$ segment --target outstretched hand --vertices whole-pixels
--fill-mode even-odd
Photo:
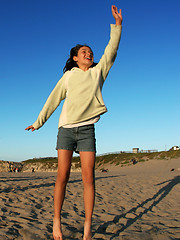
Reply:
[[[119,13],[117,7],[114,5],[112,5],[112,14],[116,21],[116,25],[121,25],[122,23],[122,19],[121,10],[120,8]]]
[[[28,127],[24,130],[29,130],[27,131],[31,130],[32,132],[36,130],[35,129],[32,125]]]

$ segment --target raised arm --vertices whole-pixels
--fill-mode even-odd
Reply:
[[[107,76],[109,71],[113,64],[115,60],[117,53],[121,36],[122,22],[121,8],[119,12],[118,13],[117,7],[113,5],[112,8],[112,14],[116,22],[116,24],[111,24],[111,28],[110,39],[108,44],[105,49],[104,53],[101,58],[99,62],[96,67],[100,69],[101,70],[102,80],[102,84],[103,84]]]

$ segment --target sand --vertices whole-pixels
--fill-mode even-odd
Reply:
[[[152,160],[134,165],[123,167],[118,167],[108,166],[109,172],[106,173],[96,172],[96,201],[93,219],[93,239],[100,240],[106,239],[121,240],[153,240],[180,239],[180,171],[171,171],[172,167],[176,169],[180,167],[180,159],[166,161],[160,160]],[[3,240],[9,239],[30,240],[52,239],[53,199],[53,195],[56,173],[0,173],[0,179],[1,183],[0,188],[0,239]],[[83,192],[81,173],[71,173],[71,177],[67,187],[67,192],[62,214],[62,221],[63,225],[64,239],[82,239],[84,215],[83,198],[82,196]]]

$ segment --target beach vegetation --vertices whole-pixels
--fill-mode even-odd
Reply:
[[[123,152],[106,154],[99,156],[96,157],[96,169],[101,169],[108,164],[114,165],[117,166],[121,166],[132,165],[134,159],[137,163],[140,162],[144,162],[150,160],[156,159],[157,160],[169,160],[171,159],[180,157],[180,151],[174,151],[170,150],[172,151],[151,152],[147,152],[129,153]],[[35,158],[27,160],[22,162],[22,164],[27,166],[29,164],[31,165],[36,163],[40,163],[45,164],[47,168],[53,168],[57,167],[58,163],[58,161],[57,157],[44,157],[42,158]],[[81,167],[80,159],[79,155],[72,158],[72,161],[73,165],[76,169]]]

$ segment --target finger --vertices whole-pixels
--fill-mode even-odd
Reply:
[[[113,5],[113,9],[112,7],[114,14],[116,11],[116,7],[117,6]]]
[[[29,130],[27,131],[31,130],[34,131],[36,129],[32,126],[28,126],[25,130]]]
[[[121,16],[121,10],[120,8],[119,13]]]
[[[113,4],[112,9],[115,13],[117,11],[117,7],[114,5]]]

